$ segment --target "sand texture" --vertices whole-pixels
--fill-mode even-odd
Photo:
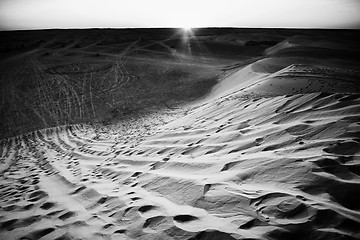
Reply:
[[[324,48],[321,57],[299,56],[309,47],[325,46],[342,51],[341,44],[330,44],[293,37],[267,48],[263,57],[243,66],[228,67],[218,84],[205,97],[176,108],[156,111],[136,118],[109,125],[73,124],[44,129],[2,140],[0,148],[0,239],[54,239],[58,240],[79,239],[144,239],[191,240],[276,239],[282,240],[327,239],[360,239],[360,73],[353,67],[344,67],[343,60],[331,59],[325,56],[331,50]]]

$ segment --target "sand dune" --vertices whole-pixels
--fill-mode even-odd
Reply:
[[[155,111],[141,117],[106,126],[80,124],[44,129],[2,140],[0,147],[0,233],[1,239],[191,239],[195,240],[244,239],[360,239],[360,97],[358,85],[359,72],[342,67],[334,68],[315,59],[283,56],[265,56],[248,65],[227,71],[223,78],[206,97],[178,108]],[[266,51],[271,54],[292,47],[282,43]]]
[[[186,116],[161,127],[156,134],[134,145],[127,145],[117,139],[99,136],[88,126],[78,126],[38,131],[30,135],[14,138],[2,149],[2,185],[1,189],[2,201],[1,235],[6,239],[68,239],[79,237],[90,239],[130,239],[154,238],[185,239],[240,239],[244,238],[259,239],[306,239],[312,236],[338,238],[344,235],[354,239],[360,237],[358,230],[360,219],[358,208],[360,189],[359,167],[360,95],[312,93],[267,98],[249,99],[233,94],[190,110]]]

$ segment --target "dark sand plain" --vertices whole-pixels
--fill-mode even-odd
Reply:
[[[122,29],[54,30],[0,32],[0,176],[0,239],[144,239],[195,240],[268,239],[281,240],[360,239],[360,45],[360,32],[351,30],[239,29],[216,28],[212,29],[193,29],[192,33],[177,29]]]

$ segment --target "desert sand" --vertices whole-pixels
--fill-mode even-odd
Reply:
[[[155,40],[161,43],[133,51],[125,44],[127,50],[121,52],[130,61],[156,61],[163,58],[164,51],[152,47],[165,45],[166,58],[171,57],[171,66],[192,66],[189,71],[197,71],[199,76],[217,76],[218,82],[201,96],[185,101],[166,100],[167,107],[156,107],[131,117],[86,123],[74,123],[39,129],[2,139],[0,151],[0,239],[177,239],[209,240],[252,239],[360,239],[360,85],[358,32],[275,30],[238,30],[211,31],[198,37],[197,41],[207,41],[203,47],[194,45],[191,58],[188,51],[181,51],[171,45],[171,41]],[[56,60],[60,54],[80,54],[76,51],[51,46],[53,56],[37,54],[39,59],[47,58],[53,69],[59,65]],[[136,76],[141,79],[143,73],[134,65],[122,65],[122,76]],[[102,54],[113,51],[111,42],[103,48]],[[96,44],[95,39],[86,48],[89,52]],[[24,53],[5,57],[5,62]],[[186,75],[188,80],[183,80],[184,85],[196,75]],[[264,40],[275,41],[269,47]],[[239,53],[233,51],[239,47]]]

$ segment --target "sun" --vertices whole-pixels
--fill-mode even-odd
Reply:
[[[190,27],[182,27],[183,31],[186,32],[191,32],[192,28]]]

